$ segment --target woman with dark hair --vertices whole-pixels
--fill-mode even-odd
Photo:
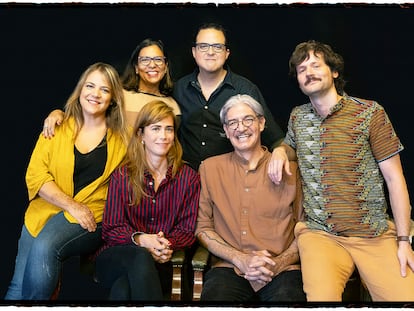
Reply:
[[[128,125],[133,128],[137,114],[144,105],[149,102],[155,100],[161,100],[172,107],[178,122],[181,111],[177,103],[171,95],[173,86],[170,70],[169,61],[163,44],[161,40],[155,40],[148,38],[140,42],[133,51],[122,75],[122,82],[124,90],[125,106],[125,112]],[[55,126],[60,124],[63,119],[63,111],[58,109],[51,112],[44,122],[43,133],[44,137],[51,138],[54,134],[55,130]]]
[[[145,39],[137,45],[130,57],[122,76],[122,80],[124,89],[126,115],[129,123],[133,127],[138,111],[147,103],[154,100],[161,100],[172,107],[175,115],[181,115],[180,109],[176,101],[171,97],[173,84],[170,72],[169,61],[166,54],[163,43],[159,40]]]

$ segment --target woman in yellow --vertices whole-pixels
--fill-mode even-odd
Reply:
[[[118,73],[112,66],[102,63],[97,63],[90,66],[82,75],[77,85],[65,105],[65,115],[61,126],[56,129],[54,139],[48,139],[40,135],[31,157],[26,174],[26,181],[30,203],[26,212],[18,248],[14,274],[5,298],[11,300],[48,300],[57,285],[62,262],[70,256],[93,252],[99,247],[101,240],[101,223],[110,175],[123,159],[126,152],[128,133],[124,113],[123,90]]]

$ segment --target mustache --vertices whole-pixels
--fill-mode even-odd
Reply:
[[[304,84],[305,86],[314,81],[321,81],[321,79],[314,77],[308,77]]]

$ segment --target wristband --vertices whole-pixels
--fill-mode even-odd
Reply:
[[[145,233],[143,232],[135,232],[131,235],[131,239],[134,244],[138,246],[142,246],[140,244],[136,242],[134,238],[136,234],[137,235],[141,235]]]
[[[407,242],[412,243],[412,236],[397,236],[396,241],[397,239],[397,242],[403,241]]]

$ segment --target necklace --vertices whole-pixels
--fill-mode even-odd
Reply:
[[[137,93],[140,93],[153,96],[160,97],[166,97],[165,95],[152,93],[143,91],[143,90],[138,89]]]

